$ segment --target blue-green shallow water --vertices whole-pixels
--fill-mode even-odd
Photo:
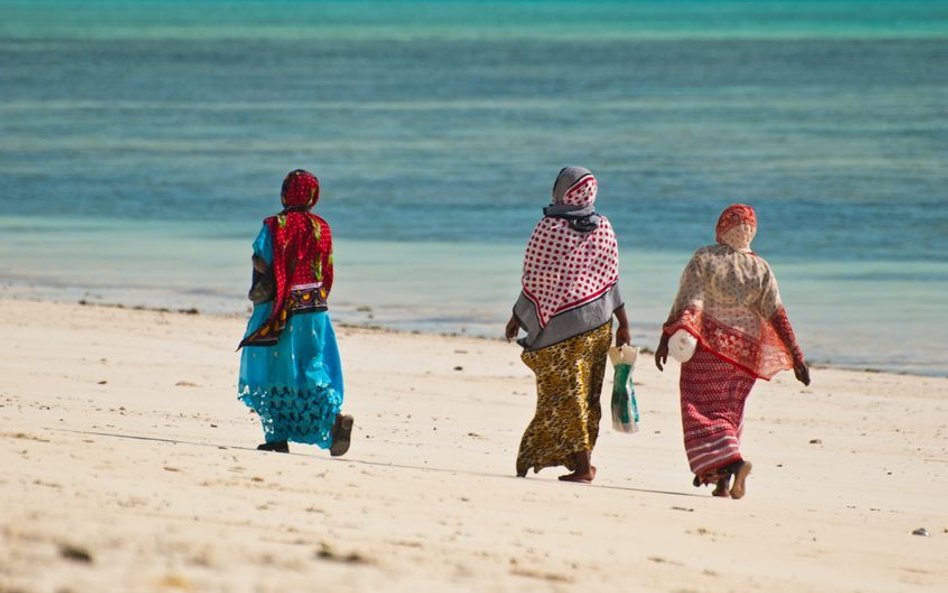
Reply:
[[[673,296],[678,274],[693,249],[709,241],[716,215],[728,202],[747,201],[758,209],[761,227],[754,247],[772,263],[808,354],[818,362],[948,375],[948,330],[942,313],[948,270],[948,2],[671,2],[577,3],[542,1],[497,3],[445,2],[61,2],[0,0],[0,278],[4,292],[229,311],[243,310],[249,246],[261,218],[275,210],[280,179],[291,167],[311,168],[324,182],[320,210],[333,224],[339,247],[335,304],[341,317],[411,329],[497,334],[516,291],[521,252],[559,166],[582,163],[600,178],[600,209],[614,221],[622,248],[623,282],[639,341],[649,346]]]

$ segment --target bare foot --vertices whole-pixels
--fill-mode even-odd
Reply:
[[[584,483],[591,483],[596,474],[596,467],[591,465],[589,471],[585,473],[575,472],[557,478],[561,481]]]
[[[712,496],[719,497],[731,498],[731,493],[728,485],[730,480],[728,476],[728,478],[722,478],[717,481],[716,488],[712,491]]]
[[[752,469],[752,464],[748,461],[742,461],[734,472],[734,482],[730,492],[731,498],[736,499],[742,498],[746,493],[746,489],[745,482]]]

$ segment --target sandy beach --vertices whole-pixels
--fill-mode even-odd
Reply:
[[[947,591],[948,580],[948,379],[816,368],[809,389],[785,372],[769,383],[759,382],[748,403],[743,452],[754,464],[746,498],[739,501],[711,498],[709,489],[693,489],[682,446],[677,394],[678,364],[660,374],[645,355],[635,371],[642,421],[638,434],[618,434],[605,422],[592,460],[600,471],[593,486],[558,483],[555,469],[521,479],[513,477],[516,447],[535,406],[532,376],[519,360],[519,347],[502,341],[401,333],[346,327],[337,328],[346,372],[346,411],[357,418],[350,454],[336,459],[313,447],[293,446],[289,455],[255,451],[262,435],[255,417],[235,398],[236,347],[245,319],[4,299],[0,304],[0,369],[0,593],[171,591],[377,591],[473,591],[850,592]]]

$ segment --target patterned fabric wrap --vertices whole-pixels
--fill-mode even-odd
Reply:
[[[594,330],[540,350],[522,352],[522,360],[536,374],[537,394],[536,413],[522,437],[516,462],[517,474],[522,476],[532,467],[535,473],[544,467],[564,466],[573,472],[576,468],[573,455],[582,451],[592,451],[598,437],[601,414],[600,398],[612,334],[611,321]]]
[[[287,174],[283,182],[281,192],[281,202],[285,208],[298,208],[308,210],[316,204],[319,198],[319,183],[317,178],[312,174],[304,170],[298,169]]]
[[[723,243],[704,247],[696,251],[683,272],[677,297],[662,331],[669,337],[681,328],[694,335],[702,347],[757,377],[769,380],[779,371],[793,368],[794,361],[803,361],[803,353],[798,346],[782,304],[776,279],[768,263],[749,250],[748,229],[755,229],[748,222],[747,206],[735,205],[726,210],[718,227],[719,237],[735,244]]]
[[[611,225],[606,217],[598,215],[598,223],[593,230],[586,232],[575,229],[567,219],[549,216],[543,217],[536,226],[527,245],[523,267],[522,292],[534,305],[539,326],[544,328],[553,316],[586,304],[607,292],[618,280],[618,255],[617,242]],[[570,166],[561,172],[554,187],[554,204],[583,208],[593,206],[597,192],[597,180],[588,170]],[[561,180],[565,177],[573,182],[567,185]]]
[[[332,235],[330,226],[324,219],[308,211],[318,200],[319,186],[315,177],[304,171],[298,170],[290,173],[284,181],[282,199],[285,210],[278,215],[265,219],[263,225],[271,232],[273,247],[271,264],[275,282],[275,304],[271,316],[242,341],[239,347],[259,345],[272,345],[277,342],[290,316],[294,313],[328,309],[327,301],[333,281]]]
[[[746,252],[750,251],[750,245],[756,233],[757,221],[755,212],[752,207],[744,204],[732,204],[723,211],[716,226],[716,243],[728,245],[738,251]]]
[[[740,440],[742,433],[745,402],[755,382],[755,377],[699,346],[693,357],[682,366],[680,377],[681,409],[685,448],[691,470],[701,483],[711,483],[723,476],[723,469],[734,462],[741,461]]]
[[[344,389],[341,362],[335,335],[328,311],[314,311],[309,314],[290,316],[277,342],[271,345],[244,348],[241,352],[238,392],[239,399],[259,415],[267,443],[284,440],[317,445],[325,449],[332,445],[332,426],[343,405]],[[247,337],[271,317],[273,301],[256,304],[247,326]],[[264,226],[254,244],[254,254],[272,264],[272,236],[268,227]]]

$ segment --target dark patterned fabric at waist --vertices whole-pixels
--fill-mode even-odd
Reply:
[[[263,325],[244,338],[239,345],[237,349],[247,346],[272,346],[277,344],[290,316],[308,313],[323,312],[328,310],[327,298],[328,293],[323,283],[316,283],[291,286],[284,301],[284,305],[276,316],[266,320]]]
[[[287,310],[291,313],[300,313],[318,311],[324,311],[328,309],[327,299],[328,295],[321,282],[302,285],[294,285],[290,287],[287,303]]]

